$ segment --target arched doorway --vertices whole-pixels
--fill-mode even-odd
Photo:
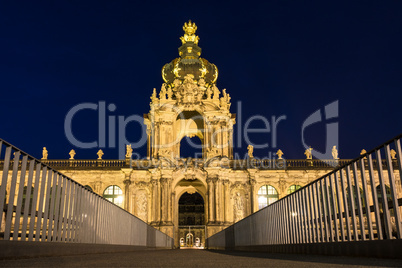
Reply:
[[[205,205],[203,197],[197,192],[191,194],[186,192],[180,196],[179,203],[178,219],[179,227],[180,247],[203,247],[205,243]]]

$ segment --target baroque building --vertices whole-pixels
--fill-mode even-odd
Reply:
[[[279,154],[279,159],[262,161],[253,158],[251,147],[248,159],[240,160],[233,159],[233,127],[236,123],[236,116],[230,112],[231,98],[226,89],[221,90],[217,88],[218,68],[213,64],[201,57],[201,49],[198,45],[199,37],[195,34],[197,27],[190,21],[183,26],[184,34],[180,39],[182,44],[179,48],[179,57],[162,67],[163,83],[159,92],[155,88],[151,94],[150,111],[144,115],[144,123],[147,128],[147,160],[131,160],[132,148],[127,146],[126,160],[103,160],[101,150],[97,160],[74,160],[75,152],[70,152],[71,156],[70,160],[48,160],[46,150],[43,161],[81,184],[86,185],[88,189],[104,197],[174,238],[176,245],[203,246],[206,237],[210,236],[331,171],[333,167],[348,161],[338,159],[324,160],[312,159],[306,154],[308,159],[284,160]],[[195,158],[185,158],[181,156],[181,148],[182,140],[196,136],[201,142],[201,154]]]

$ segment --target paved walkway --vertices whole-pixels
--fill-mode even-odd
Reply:
[[[0,267],[20,267],[24,266],[35,267],[115,267],[119,266],[128,267],[283,267],[311,267],[368,266],[375,266],[398,267],[402,267],[402,260],[339,257],[310,255],[284,254],[268,254],[244,252],[222,251],[194,250],[141,250],[137,251],[114,253],[76,255],[57,257],[46,257],[9,260],[0,261]]]

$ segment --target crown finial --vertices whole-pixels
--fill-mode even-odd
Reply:
[[[185,33],[184,36],[180,37],[182,44],[184,44],[188,42],[193,42],[197,45],[198,45],[199,37],[195,35],[197,28],[196,24],[190,20],[189,21],[189,22],[184,23],[183,29]]]

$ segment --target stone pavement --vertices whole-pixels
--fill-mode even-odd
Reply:
[[[126,252],[94,254],[71,255],[67,256],[30,258],[0,261],[0,267],[55,267],[131,267],[284,267],[329,267],[350,266],[359,267],[367,266],[402,267],[402,260],[385,259],[363,258],[343,257],[315,255],[283,254],[269,254],[249,252],[221,251],[197,250],[189,249],[187,250],[141,250]]]

